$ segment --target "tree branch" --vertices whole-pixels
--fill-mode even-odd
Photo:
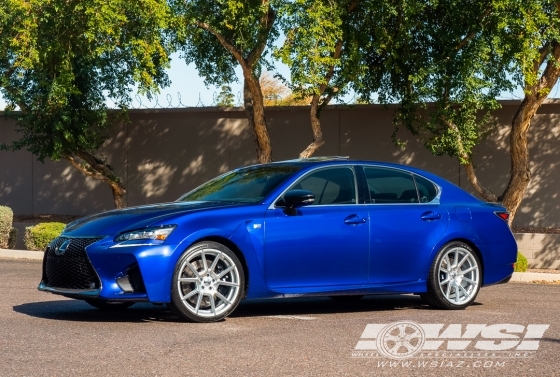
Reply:
[[[468,42],[474,38],[478,32],[479,31],[473,31],[463,38],[455,48],[457,52],[459,51],[468,44]],[[491,12],[491,8],[487,8],[485,12],[482,14],[481,21],[485,19],[490,13]]]
[[[536,96],[537,100],[541,101],[548,96],[549,92],[553,87],[556,83],[560,75],[560,68],[558,65],[560,61],[560,43],[555,41],[551,43],[553,59],[549,60],[539,82],[536,92]],[[543,89],[547,89],[548,90],[543,92]],[[537,105],[540,106],[540,103]]]
[[[72,156],[70,155],[64,155],[63,158],[69,161],[74,167],[85,175],[104,182],[108,183],[108,181],[106,177],[99,172],[92,169],[88,169],[88,167],[81,163]]]
[[[204,22],[196,21],[197,26],[209,32],[215,36],[218,40],[235,58],[239,63],[244,70],[248,68],[247,63],[244,58],[241,51],[231,44],[226,39],[223,35],[212,28],[211,26]]]
[[[498,202],[498,197],[488,189],[480,184],[476,175],[474,167],[470,158],[467,163],[462,164],[465,169],[469,181],[473,186],[476,191],[486,200],[490,202]]]
[[[247,63],[249,67],[253,67],[256,62],[261,56],[266,46],[267,41],[271,30],[276,18],[276,14],[269,4],[266,14],[263,15],[260,22],[261,28],[258,35],[258,39],[254,48],[249,54],[247,58]]]
[[[550,50],[551,45],[549,44],[551,43],[547,42],[539,49],[539,56],[540,54],[537,70],[543,64]]]
[[[464,167],[469,181],[472,185],[475,190],[486,200],[492,202],[498,202],[498,197],[488,189],[481,185],[476,175],[474,166],[470,154],[464,150],[463,142],[458,128],[455,124],[451,122],[446,119],[442,119],[445,125],[451,129],[455,134],[457,139],[458,147],[458,156],[459,156],[461,165]]]

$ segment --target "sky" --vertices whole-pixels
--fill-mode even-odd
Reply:
[[[170,87],[162,88],[160,93],[151,100],[134,94],[132,99],[131,108],[160,108],[183,107],[196,107],[211,106],[215,105],[216,97],[221,89],[214,86],[206,87],[203,79],[199,76],[194,64],[187,65],[177,52],[171,56],[171,67],[168,72],[171,83]],[[235,96],[236,105],[241,106],[243,90],[241,68],[236,70],[239,81],[231,84],[232,91]],[[503,93],[500,99],[521,99],[523,95],[521,90],[519,89],[511,93]],[[289,72],[287,66],[277,62],[277,72],[289,78]],[[558,83],[551,93],[550,98],[558,98],[560,85]],[[342,99],[346,102],[353,102],[353,94]],[[0,109],[5,108],[5,102],[0,95]],[[108,106],[112,108],[114,105],[108,100]]]

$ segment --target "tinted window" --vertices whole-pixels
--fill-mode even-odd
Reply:
[[[291,189],[301,189],[310,191],[316,196],[313,205],[342,204],[356,204],[356,190],[355,186],[354,173],[352,169],[347,167],[340,167],[338,168],[331,168],[318,170],[306,176],[296,183]]]
[[[372,203],[418,203],[418,196],[412,174],[399,170],[383,168],[364,167],[368,187]]]
[[[435,198],[437,194],[437,190],[433,183],[422,177],[416,175],[414,176],[416,183],[421,203],[429,203]]]
[[[279,165],[275,166],[267,165],[240,169],[227,173],[212,180],[202,185],[180,198],[181,201],[227,201],[236,202],[257,203],[267,196],[270,192],[301,168],[299,166],[287,165]]]

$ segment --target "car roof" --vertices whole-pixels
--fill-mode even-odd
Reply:
[[[278,164],[285,164],[307,166],[315,166],[339,164],[352,164],[363,165],[372,164],[383,167],[403,169],[422,175],[426,175],[438,179],[442,179],[442,178],[434,174],[424,170],[408,165],[372,160],[363,160],[351,159],[347,156],[319,156],[317,157],[303,158],[279,161],[270,163],[273,165]]]
[[[448,180],[431,172],[408,165],[370,160],[358,160],[343,156],[325,156],[321,157],[317,157],[297,159],[274,162],[270,165],[280,164],[301,166],[303,170],[307,170],[312,167],[322,166],[345,165],[351,164],[354,165],[373,165],[381,167],[401,169],[413,173],[417,174],[432,181],[446,191],[446,197],[452,200],[471,202],[480,202],[480,200]]]

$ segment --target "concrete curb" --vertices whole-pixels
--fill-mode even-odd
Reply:
[[[42,260],[45,252],[40,251],[18,250],[4,249],[0,249],[0,258],[6,258],[27,259]]]
[[[512,278],[509,282],[521,282],[542,281],[560,281],[560,274],[546,273],[516,272],[514,272]]]

